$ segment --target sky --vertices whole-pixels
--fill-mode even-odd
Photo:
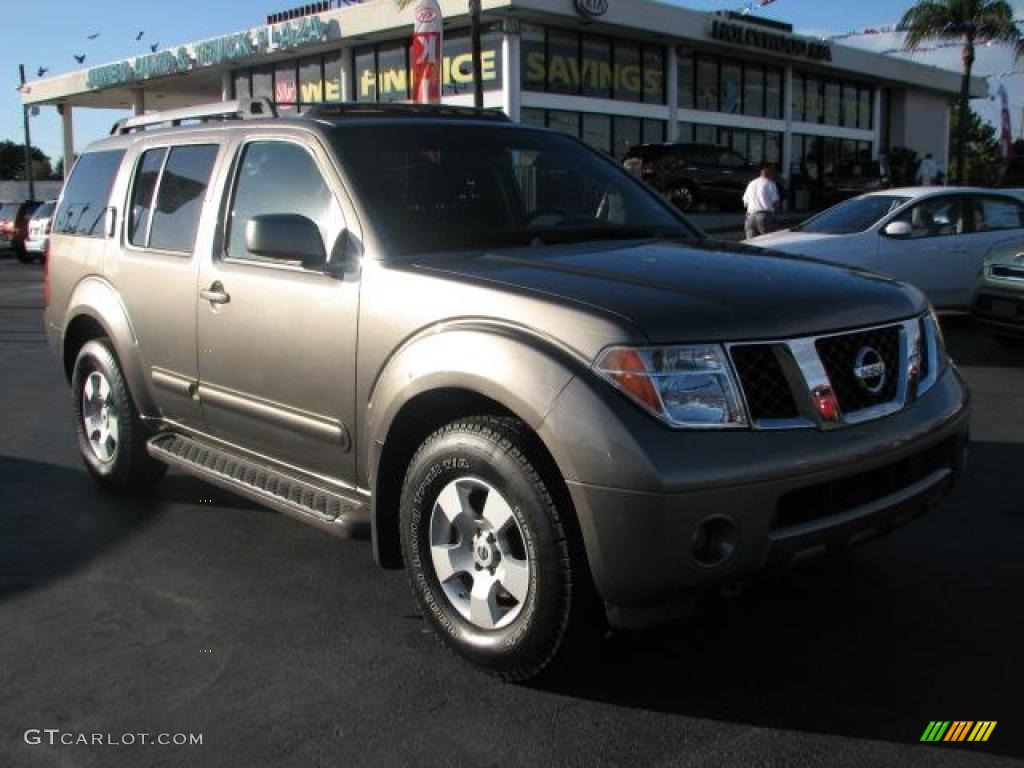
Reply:
[[[86,54],[85,67],[148,53],[150,44],[159,43],[161,48],[233,32],[264,23],[266,15],[302,4],[294,2],[242,2],[238,0],[175,0],[170,3],[125,3],[121,0],[91,0],[87,3],[64,0],[48,0],[42,8],[33,3],[4,0],[4,41],[0,49],[0,140],[23,141],[17,66],[24,63],[29,80],[36,78],[39,67],[49,68],[47,76],[80,68],[72,56]],[[777,0],[758,10],[756,14],[790,23],[798,30],[824,36],[896,23],[909,0]],[[32,141],[56,161],[61,154],[61,122],[54,108],[45,108],[31,119]],[[77,110],[74,117],[77,148],[106,134],[123,113],[103,110]],[[976,73],[983,76],[1016,69],[1012,51],[993,47],[979,51]],[[1015,135],[1021,136],[1024,101],[1024,75],[1002,79],[1009,91]],[[881,50],[901,47],[898,35],[867,35],[848,38],[841,43]],[[662,0],[701,10],[740,10],[749,0]],[[959,52],[953,48],[916,55],[918,60],[959,70]],[[995,101],[977,101],[974,108],[994,122],[999,114]],[[1019,18],[1024,18],[1024,0],[1011,0]],[[140,30],[145,34],[139,42],[135,39]],[[88,36],[97,33],[100,37],[89,41]],[[992,92],[999,81],[992,79]],[[609,0],[626,3],[630,0]]]

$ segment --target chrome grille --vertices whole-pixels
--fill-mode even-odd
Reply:
[[[894,400],[898,394],[900,379],[900,326],[887,327],[823,338],[816,341],[816,347],[842,411],[846,413],[853,413]],[[875,392],[857,377],[858,356],[871,349],[881,358],[885,372],[878,380],[879,387]]]
[[[773,419],[795,419],[800,415],[795,398],[776,353],[776,345],[760,344],[758,345],[739,345],[732,347],[730,351],[737,374],[744,392],[751,419],[758,421]]]

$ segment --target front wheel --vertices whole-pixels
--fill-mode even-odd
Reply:
[[[476,417],[451,423],[430,436],[417,451],[407,471],[401,498],[401,525],[403,553],[412,590],[429,623],[452,651],[482,670],[508,681],[526,681],[546,669],[561,648],[572,623],[579,626],[584,564],[572,561],[564,511],[555,503],[552,485],[541,475],[541,463],[522,423],[510,418]]]
[[[103,486],[118,491],[140,490],[159,480],[168,467],[149,456],[146,450],[148,432],[138,414],[117,360],[105,338],[86,342],[77,356],[72,377],[72,391],[75,405],[76,429],[80,453],[87,468],[96,481]]]
[[[683,183],[670,193],[670,201],[680,210],[684,212],[689,212],[697,205],[697,193],[695,188],[689,183]]]

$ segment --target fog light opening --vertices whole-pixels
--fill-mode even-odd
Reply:
[[[737,544],[738,534],[736,526],[732,519],[722,516],[707,517],[699,523],[694,532],[692,546],[693,557],[700,564],[706,567],[714,567],[722,564],[730,558]]]

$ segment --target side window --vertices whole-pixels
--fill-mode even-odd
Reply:
[[[893,220],[909,223],[912,231],[911,238],[919,238],[956,235],[965,233],[963,197],[942,197],[929,199],[913,207]]]
[[[110,194],[124,153],[123,149],[83,154],[75,165],[71,176],[65,189],[52,232],[58,234],[91,237],[104,237],[105,212],[109,206]]]
[[[214,163],[219,149],[217,145],[172,147],[162,175],[154,209],[149,247],[153,249],[192,253],[200,217],[207,195],[207,191]]]
[[[340,208],[310,153],[297,144],[280,141],[261,141],[247,144],[244,148],[236,179],[230,214],[226,254],[228,258],[273,261],[247,252],[245,238],[246,225],[252,217],[269,214],[298,214],[313,220],[318,225],[329,255],[344,226]]]
[[[147,242],[151,209],[158,179],[167,152],[165,148],[146,151],[138,165],[132,188],[131,202],[128,214],[128,241],[133,245],[144,247]]]
[[[972,199],[974,223],[974,231],[979,232],[1024,228],[1024,205],[1009,199],[994,197],[982,197]]]

